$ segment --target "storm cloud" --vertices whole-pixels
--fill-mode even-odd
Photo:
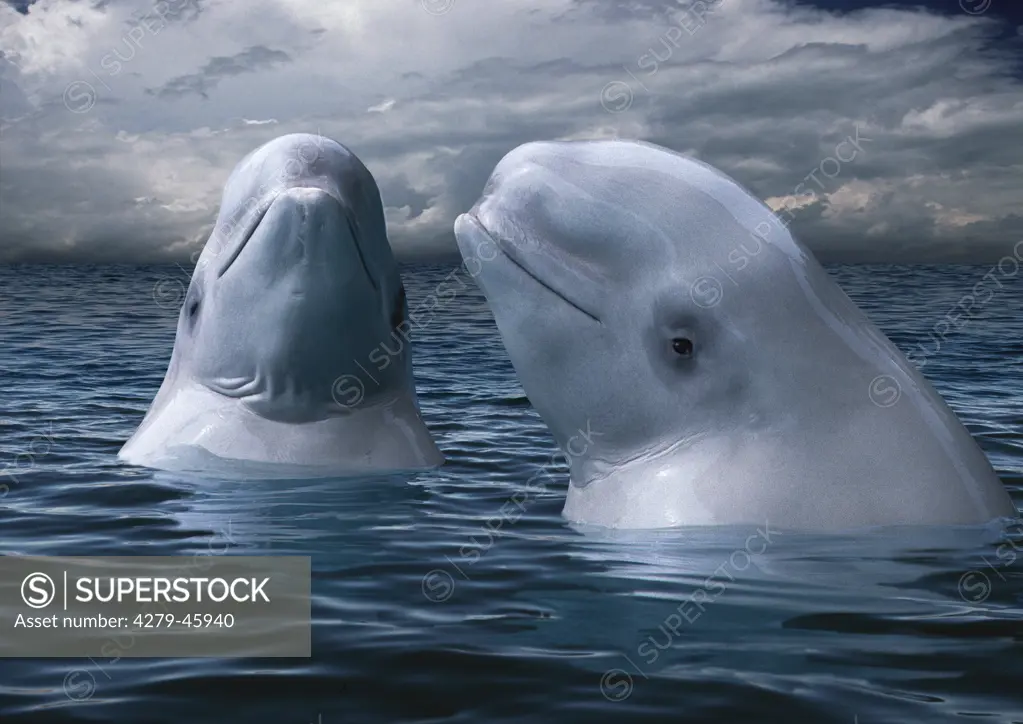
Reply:
[[[518,144],[535,139],[639,138],[673,148],[720,167],[790,220],[792,230],[825,261],[986,261],[999,258],[1023,236],[1023,83],[1017,73],[1022,36],[989,13],[944,13],[909,7],[866,8],[843,12],[773,0],[708,0],[702,3],[595,0],[509,0],[497,4],[456,0],[350,0],[340,3],[252,0],[246,3],[188,0],[82,2],[43,0],[19,7],[0,3],[0,261],[185,261],[205,243],[216,215],[223,184],[235,163],[259,144],[285,132],[318,132],[341,141],[361,157],[380,183],[393,245],[403,259],[453,254],[452,220],[474,202],[496,161]]]

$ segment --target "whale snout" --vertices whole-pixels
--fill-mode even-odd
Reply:
[[[314,186],[295,186],[281,190],[263,203],[261,213],[256,214],[238,242],[232,255],[223,266],[221,276],[233,267],[241,266],[276,276],[303,268],[318,269],[330,268],[347,277],[364,276],[374,287],[376,282],[367,265],[361,249],[359,229],[352,210],[340,194],[331,189]]]
[[[313,260],[332,251],[331,247],[357,243],[356,231],[342,200],[327,190],[310,187],[296,187],[283,190],[274,201],[269,213],[281,216],[285,233],[281,234],[280,241],[289,246],[305,260]]]
[[[517,197],[510,198],[495,191],[481,197],[468,212],[460,217],[461,225],[456,220],[456,236],[460,229],[465,232],[474,227],[476,233],[490,240],[490,243],[505,253],[528,252],[537,250],[542,238],[533,227],[533,220],[516,201]]]
[[[470,211],[459,215],[455,220],[454,227],[456,242],[462,254],[476,257],[480,255],[482,245],[494,245],[494,241],[482,226],[474,213]]]
[[[341,205],[345,204],[340,195],[324,188],[312,186],[297,186],[282,190],[274,201],[286,200],[303,209],[313,209],[331,206],[337,204]]]
[[[571,252],[571,246],[545,222],[547,217],[543,214],[528,214],[529,209],[536,204],[520,194],[502,195],[494,194],[483,198],[468,212],[456,218],[454,230],[459,250],[471,274],[493,290],[488,296],[492,306],[500,304],[501,298],[519,295],[519,289],[532,287],[542,300],[564,305],[592,322],[600,323],[600,283],[586,259]],[[495,277],[499,278],[488,286],[485,281]]]
[[[318,135],[289,134],[262,145],[240,161],[225,185],[216,222],[196,267],[182,307],[169,369],[146,417],[118,455],[122,460],[159,469],[247,478],[344,477],[374,472],[409,471],[437,467],[444,460],[419,415],[409,340],[408,305],[400,272],[387,237],[384,211],[376,181],[362,162],[340,143]]]
[[[295,242],[310,251],[316,244],[341,244],[354,241],[355,231],[349,212],[340,196],[328,190],[316,187],[291,187],[278,193],[268,210],[267,215],[261,223],[273,227],[278,231],[273,240],[284,243]]]

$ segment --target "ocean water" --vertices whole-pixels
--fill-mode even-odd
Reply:
[[[0,470],[10,490],[0,501],[2,553],[31,555],[309,555],[313,561],[313,656],[307,659],[0,659],[0,722],[329,724],[356,722],[840,722],[1023,722],[1023,534],[998,527],[886,531],[856,536],[810,536],[767,530],[711,529],[605,535],[575,530],[560,518],[568,470],[518,384],[482,295],[455,265],[403,269],[413,310],[446,281],[446,295],[414,334],[416,375],[425,417],[448,461],[441,470],[409,477],[292,483],[192,482],[120,464],[115,454],[140,421],[163,377],[189,272],[176,267],[0,267]],[[1023,504],[1023,273],[982,267],[872,267],[829,267],[844,288],[897,344],[912,355],[986,450],[1017,504]],[[969,316],[955,312],[966,294],[974,298]]]

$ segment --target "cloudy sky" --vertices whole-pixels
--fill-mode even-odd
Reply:
[[[698,157],[727,172],[776,209],[787,208],[794,232],[824,261],[992,261],[1023,237],[1023,10],[1018,0],[923,0],[919,2],[714,0],[579,0],[0,0],[0,261],[125,262],[185,261],[209,236],[225,179],[244,154],[277,135],[301,131],[322,133],[347,145],[366,163],[381,185],[393,245],[403,259],[454,252],[452,220],[473,203],[495,163],[514,146],[533,139],[639,137]]]

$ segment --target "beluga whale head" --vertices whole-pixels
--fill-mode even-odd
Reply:
[[[572,477],[563,514],[574,523],[625,529],[717,524],[765,524],[783,528],[826,530],[882,525],[981,523],[1016,512],[983,452],[934,389],[892,343],[861,312],[770,209],[725,175],[702,163],[646,142],[616,141],[531,142],[510,152],[497,164],[478,202],[454,224],[459,249],[487,298],[521,385],[568,459]]]
[[[130,463],[161,469],[202,471],[242,465],[247,473],[337,475],[432,468],[444,462],[421,418],[413,379],[406,292],[386,235],[382,202],[373,176],[356,156],[339,143],[320,136],[297,134],[278,137],[244,157],[227,181],[216,226],[199,259],[181,308],[174,348],[165,379],[139,429],[121,450],[120,457]]]

